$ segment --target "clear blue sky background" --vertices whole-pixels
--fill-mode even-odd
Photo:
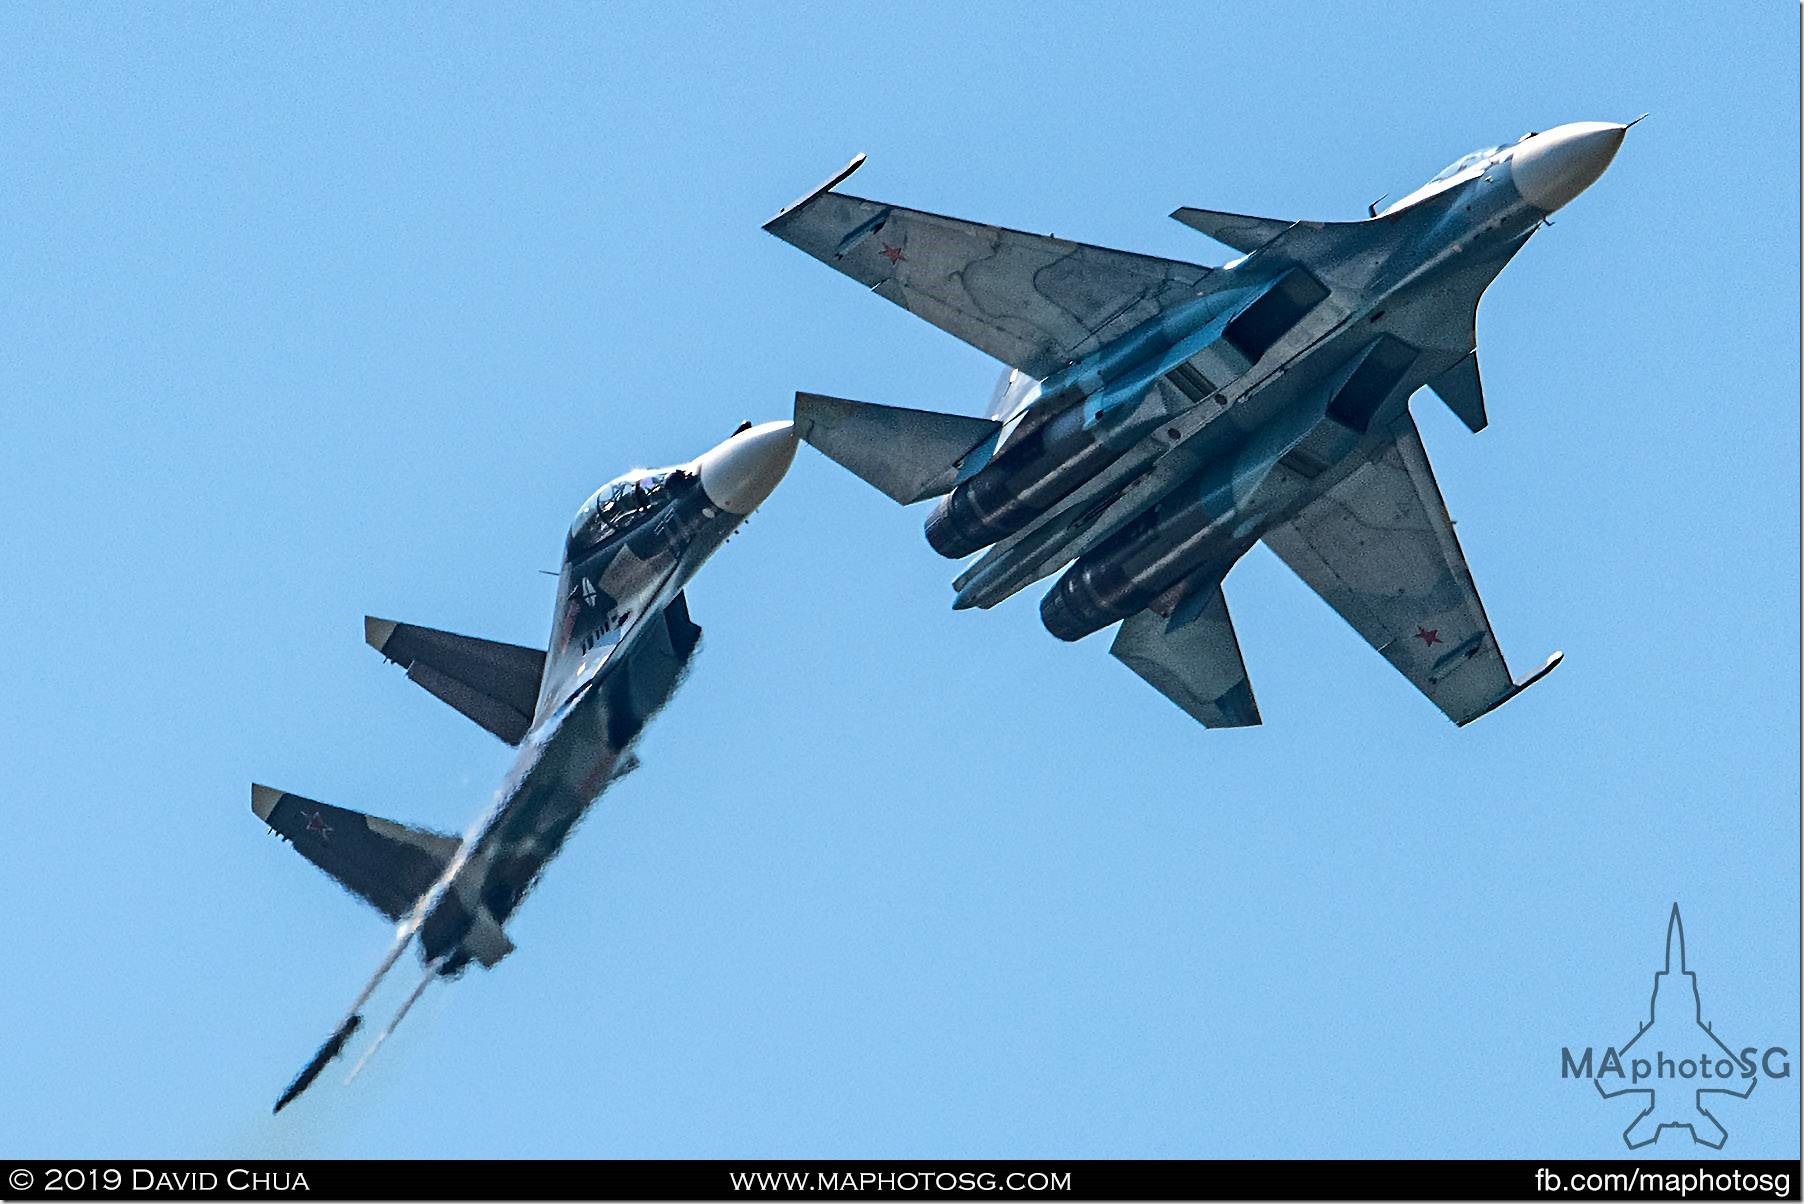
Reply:
[[[0,878],[0,1155],[1613,1156],[1637,1104],[1559,1077],[1560,1046],[1626,1042],[1644,1013],[1671,903],[1683,905],[1707,1017],[1731,1043],[1799,1047],[1797,10],[1794,5],[1285,7],[1258,4],[1091,11],[1031,6],[488,9],[13,5],[0,10],[0,631],[0,810],[7,854]],[[515,957],[436,993],[352,1090],[328,1081],[276,1122],[267,1109],[378,960],[388,927],[265,832],[247,808],[251,780],[457,831],[489,795],[509,753],[363,646],[365,611],[522,643],[544,639],[563,526],[589,490],[629,465],[682,461],[750,419],[787,415],[795,388],[975,412],[997,365],[758,231],[767,216],[862,149],[864,195],[1211,264],[1229,253],[1164,217],[1183,203],[1298,217],[1352,218],[1468,150],[1559,122],[1647,111],[1612,170],[1522,253],[1487,296],[1478,327],[1494,426],[1473,438],[1429,395],[1415,409],[1498,632],[1519,670],[1563,647],[1562,671],[1474,728],[1455,730],[1263,549],[1227,583],[1267,725],[1208,733],[1107,658],[1105,638],[1064,647],[1040,629],[1034,591],[990,612],[957,613],[919,521],[806,448],[780,492],[690,589],[705,647],[689,683],[517,920]],[[1797,1155],[1797,1073],[1719,1108],[1734,1155]],[[1703,1154],[1678,1133],[1658,1153]]]

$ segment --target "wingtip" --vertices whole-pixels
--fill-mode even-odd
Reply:
[[[1512,687],[1482,709],[1463,718],[1454,718],[1455,725],[1462,728],[1491,713],[1546,677],[1564,661],[1564,651],[1554,651],[1539,668],[1521,680],[1514,683]]]
[[[858,152],[843,168],[790,204],[784,207],[761,227],[768,231],[786,217],[800,210],[819,197],[829,192],[847,179],[866,162],[865,152]]]
[[[284,795],[284,792],[261,784],[253,783],[251,787],[251,808],[259,819],[268,823],[274,808]]]
[[[365,615],[364,620],[365,639],[367,643],[379,652],[383,652],[388,641],[398,626],[396,622]]]

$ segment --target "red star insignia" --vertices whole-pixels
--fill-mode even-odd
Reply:
[[[906,259],[901,247],[884,244],[880,254],[893,265],[898,264]]]
[[[321,812],[317,811],[305,815],[306,823],[306,830],[310,832],[317,832],[322,840],[327,840],[333,829],[326,823]]]
[[[1423,641],[1425,646],[1430,646],[1442,642],[1438,633],[1438,629],[1426,629],[1419,625],[1415,636]]]

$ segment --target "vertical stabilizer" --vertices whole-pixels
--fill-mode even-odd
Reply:
[[[1472,432],[1477,433],[1487,426],[1488,420],[1475,350],[1470,352],[1452,367],[1428,382],[1429,386]]]
[[[1668,973],[1686,971],[1686,960],[1682,922],[1678,906],[1675,902],[1670,915],[1666,946],[1666,957],[1665,968]]]

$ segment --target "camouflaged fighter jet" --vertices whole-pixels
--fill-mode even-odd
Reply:
[[[365,620],[366,640],[414,681],[520,751],[490,806],[461,840],[253,784],[252,811],[308,859],[399,925],[387,955],[340,1025],[276,1102],[278,1112],[312,1083],[362,1023],[361,1008],[415,937],[426,973],[364,1057],[365,1062],[436,977],[455,977],[472,962],[491,968],[514,948],[502,928],[583,814],[609,783],[637,765],[630,751],[649,718],[671,697],[702,634],[688,614],[684,588],[695,572],[769,494],[788,470],[796,444],[791,422],[740,427],[738,432],[691,463],[665,469],[632,471],[602,487],[578,511],[567,539],[549,650],[543,651],[373,618]]]
[[[1461,551],[1407,403],[1426,384],[1476,433],[1487,421],[1475,350],[1475,314],[1483,290],[1550,215],[1596,180],[1612,160],[1629,126],[1586,121],[1466,154],[1407,196],[1357,222],[1289,221],[1184,207],[1171,216],[1242,254],[1216,269],[939,216],[834,192],[864,157],[778,214],[764,229],[1008,365],[985,418],[927,412],[798,393],[796,419],[801,437],[900,503],[940,498],[925,524],[928,543],[950,559],[990,550],[957,576],[955,608],[989,607],[1068,565],[1040,605],[1050,633],[1071,642],[1118,623],[1111,653],[1208,727],[1251,726],[1261,722],[1221,587],[1232,564],[1261,539],[1457,725],[1493,710],[1552,670],[1560,653],[1520,682],[1508,671]]]

